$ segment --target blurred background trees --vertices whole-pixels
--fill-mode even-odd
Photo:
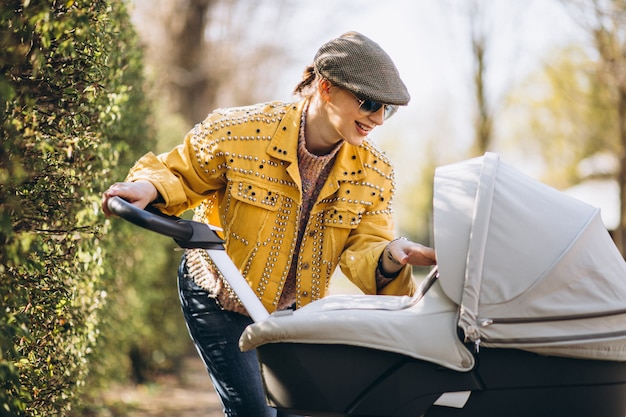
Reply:
[[[578,0],[569,5],[574,9],[575,18],[587,33],[593,46],[592,52],[595,59],[595,65],[592,82],[597,82],[600,94],[604,99],[609,120],[605,120],[610,129],[605,136],[606,142],[592,140],[598,137],[589,136],[590,142],[598,142],[596,152],[603,151],[614,155],[618,162],[615,174],[619,192],[619,224],[613,235],[616,243],[623,255],[626,249],[626,5],[623,1],[615,0],[602,0],[584,1]],[[593,88],[592,95],[598,92]],[[603,121],[601,117],[597,120]]]
[[[533,72],[510,92],[507,113],[501,120],[515,126],[511,135],[502,139],[519,149],[531,160],[538,161],[543,167],[541,178],[549,184],[567,192],[571,187],[592,184],[584,193],[575,193],[576,197],[587,199],[588,203],[598,206],[606,197],[607,189],[612,195],[608,206],[601,207],[604,211],[603,218],[621,252],[625,253],[626,219],[624,203],[625,199],[626,139],[626,82],[624,68],[626,61],[626,5],[622,1],[579,0],[571,2],[562,2],[565,13],[571,16],[583,35],[581,42],[554,49],[541,68]]]
[[[0,6],[0,103],[2,107],[0,169],[0,293],[3,308],[0,312],[0,415],[112,415],[101,394],[114,382],[151,382],[159,373],[176,372],[183,357],[193,350],[179,311],[175,277],[181,253],[170,240],[135,228],[115,219],[105,219],[99,209],[100,194],[111,182],[122,181],[133,162],[147,151],[164,152],[179,143],[187,131],[216,107],[236,106],[274,99],[286,99],[319,45],[349,29],[359,29],[381,43],[401,65],[408,56],[420,57],[416,66],[399,66],[407,80],[429,68],[442,78],[453,73],[459,75],[437,102],[424,100],[427,91],[409,85],[414,102],[375,132],[374,139],[396,164],[398,187],[396,202],[398,234],[432,245],[430,217],[434,168],[494,150],[511,163],[563,191],[594,178],[616,185],[624,202],[626,156],[625,5],[617,0],[540,1],[541,7],[552,7],[559,19],[570,19],[580,31],[567,42],[556,43],[531,66],[521,65],[521,56],[537,17],[537,2],[508,2],[504,10],[493,0],[385,3],[351,0],[304,6],[296,0],[199,0],[179,1],[153,0],[39,1],[11,0]],[[367,30],[397,31],[401,16],[424,24],[415,11],[427,4],[438,20],[442,62],[414,46],[435,42],[401,37],[388,44]],[[623,213],[612,229],[618,246],[623,250],[626,222]],[[377,7],[372,25],[364,14]],[[404,44],[402,55],[389,49]],[[460,55],[462,64],[451,59]]]

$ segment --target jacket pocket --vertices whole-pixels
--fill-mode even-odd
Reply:
[[[324,236],[322,244],[322,252],[323,256],[322,263],[327,266],[326,275],[330,278],[345,246],[348,238],[353,231],[359,226],[363,215],[358,210],[340,207],[331,208],[325,209],[321,217],[322,227],[324,230]]]
[[[362,218],[362,212],[354,209],[336,207],[338,208],[330,208],[325,210],[322,219],[323,225],[327,227],[333,227],[347,229],[355,229],[359,225]]]
[[[272,212],[273,211],[277,211],[280,206],[281,200],[281,195],[275,190],[269,189],[268,187],[259,185],[248,181],[240,180],[236,180],[232,182],[231,191],[231,197],[235,200]]]
[[[285,217],[284,210],[280,208],[285,205],[285,196],[274,189],[242,179],[236,179],[230,183],[228,194],[228,201],[226,209],[226,223],[228,227],[226,238],[229,254],[238,265],[245,269],[253,259],[259,248],[272,242],[272,239],[277,239],[277,234],[285,235],[286,224],[281,224],[277,224],[279,219]],[[287,220],[280,220],[284,223]]]

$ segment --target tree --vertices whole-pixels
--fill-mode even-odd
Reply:
[[[589,34],[594,50],[598,57],[596,73],[598,80],[605,84],[610,95],[611,111],[615,114],[614,133],[617,140],[617,147],[616,152],[619,162],[619,170],[617,174],[617,179],[620,191],[620,226],[614,235],[615,243],[624,255],[626,250],[626,3],[620,0],[579,0],[574,2],[564,2],[570,9],[581,25]]]
[[[187,129],[205,118],[209,111],[218,106],[240,105],[266,99],[275,86],[276,78],[272,76],[285,64],[287,58],[279,40],[285,35],[281,30],[280,19],[290,10],[286,1],[260,1],[252,2],[237,0],[195,0],[183,2],[172,2],[164,0],[135,0],[138,31],[143,34],[146,45],[146,60],[153,70],[155,100],[164,103],[163,113],[166,118],[181,117]]]
[[[611,126],[615,123],[615,116],[610,110],[610,91],[594,75],[595,61],[579,46],[571,46],[566,48],[553,50],[545,66],[529,76],[509,98],[508,112],[505,120],[511,128],[517,132],[516,143],[524,143],[526,146],[519,147],[531,161],[540,161],[544,168],[543,179],[552,186],[562,189],[572,186],[581,180],[577,167],[581,161],[603,150],[616,151],[617,142]]]
[[[517,40],[516,34],[511,31],[512,27],[520,28],[524,16],[522,7],[527,7],[527,3],[510,2],[505,5],[506,9],[499,9],[504,5],[480,0],[473,0],[462,4],[463,15],[467,22],[469,34],[472,67],[471,72],[471,84],[474,98],[473,141],[470,152],[472,156],[479,156],[494,148],[496,119],[497,113],[503,108],[503,102],[515,73],[515,69],[511,64],[515,59],[517,52],[515,45]],[[506,74],[504,83],[498,87],[494,81],[498,72],[502,74]],[[497,53],[498,48],[505,50],[507,54]],[[506,48],[503,48],[502,42],[506,42]]]
[[[486,87],[487,65],[487,53],[489,36],[488,29],[484,27],[485,23],[481,18],[480,7],[476,1],[470,3],[468,15],[470,26],[470,37],[473,61],[474,61],[473,76],[473,80],[476,105],[475,127],[474,152],[477,155],[483,155],[489,148],[492,140],[493,126],[493,111],[488,101]]]
[[[169,150],[182,141],[184,134],[210,111],[219,96],[232,85],[252,96],[257,89],[252,84],[242,82],[238,75],[252,72],[240,63],[249,57],[236,57],[239,47],[235,41],[241,37],[239,24],[243,24],[257,6],[256,2],[194,0],[186,2],[152,1],[136,3],[135,20],[144,43],[146,73],[149,86],[146,93],[153,113],[148,119],[151,127],[126,138],[128,143],[120,157],[118,167],[109,177],[105,186],[117,181],[123,181],[130,167],[139,157],[149,151],[159,152]],[[98,349],[103,354],[99,363],[92,363],[88,386],[95,394],[103,381],[148,383],[161,373],[178,372],[180,362],[193,348],[181,315],[175,279],[182,252],[177,250],[172,240],[141,229],[113,218],[113,227],[105,241],[112,246],[106,253],[105,279],[108,293],[108,307],[102,313],[103,322]],[[216,19],[228,29],[224,34],[211,25]],[[217,19],[216,14],[231,13],[238,19]],[[270,84],[260,76],[254,85],[265,87]],[[218,40],[206,35],[212,30],[221,34]],[[220,44],[226,38],[236,43]]]

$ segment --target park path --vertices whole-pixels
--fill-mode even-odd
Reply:
[[[168,376],[160,377],[156,382],[151,384],[117,388],[108,394],[109,399],[119,404],[123,404],[126,411],[124,417],[223,417],[220,401],[215,392],[209,377],[200,358],[196,355],[191,355],[183,361],[183,368],[179,376]]]
[[[210,379],[200,358],[195,352],[183,360],[182,369],[178,376],[170,375],[161,377],[154,383],[143,385],[117,388],[107,393],[107,402],[121,404],[125,411],[122,417],[223,417],[221,405]],[[329,290],[330,294],[355,294],[359,293],[358,289],[339,273],[334,278]]]

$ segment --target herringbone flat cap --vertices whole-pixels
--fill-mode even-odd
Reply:
[[[333,83],[350,91],[362,99],[368,99],[386,104],[405,105],[409,102],[410,96],[406,87],[402,81],[395,65],[389,56],[378,44],[362,34],[352,31],[328,42],[320,47],[314,59],[314,67],[319,74]]]

